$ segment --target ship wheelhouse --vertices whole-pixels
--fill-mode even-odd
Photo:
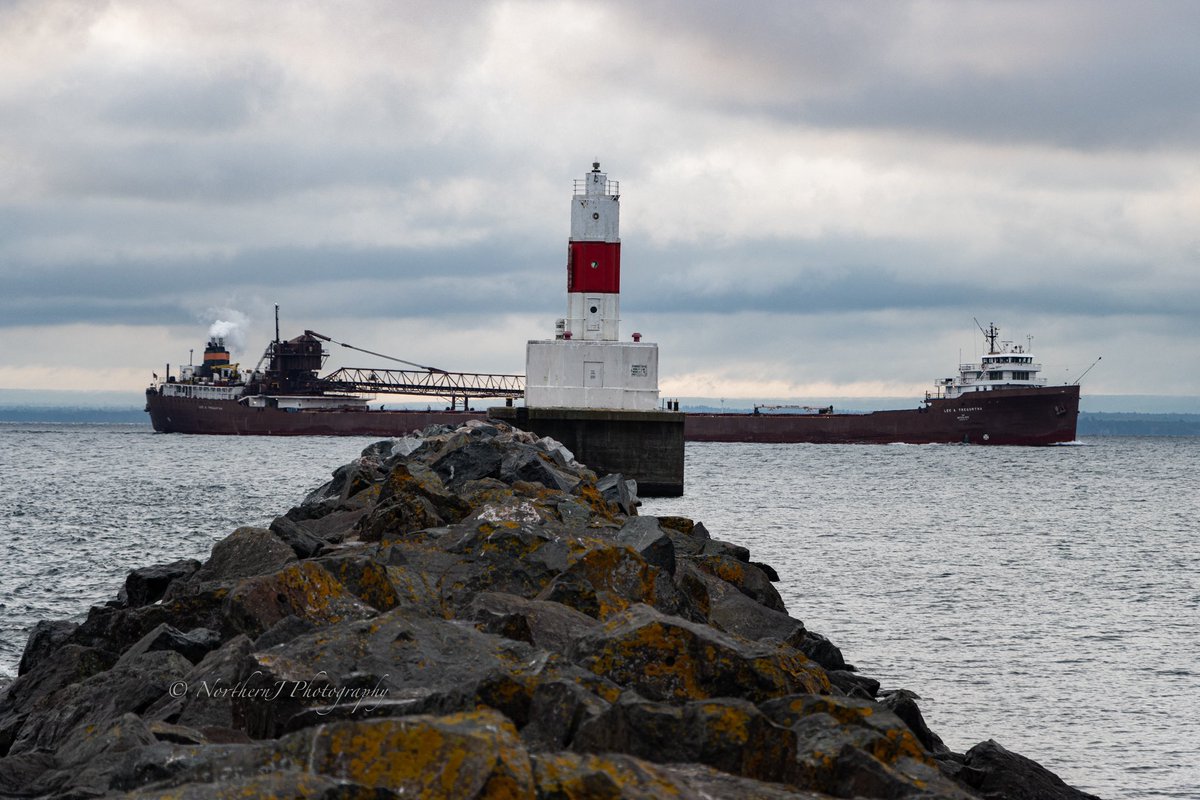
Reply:
[[[1040,376],[1042,365],[1036,362],[1032,353],[1025,347],[1005,341],[998,342],[999,331],[993,323],[983,332],[988,344],[988,353],[980,358],[980,363],[960,363],[958,377],[940,379],[935,384],[938,396],[954,399],[970,392],[1007,388],[1025,387],[1032,388],[1046,386],[1046,379]]]

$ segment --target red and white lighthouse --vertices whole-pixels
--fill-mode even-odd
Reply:
[[[567,273],[568,317],[558,320],[555,339],[528,341],[526,371],[526,406],[534,407],[597,408],[632,410],[656,410],[658,403],[658,345],[641,341],[640,334],[633,334],[633,341],[618,342],[620,315],[619,185],[600,170],[599,162],[593,162],[592,171],[574,182]]]
[[[616,341],[619,335],[620,251],[619,224],[619,183],[608,180],[606,174],[600,171],[599,162],[593,162],[593,169],[582,180],[576,179],[572,207],[567,276],[568,315],[564,322],[564,333],[575,339]]]

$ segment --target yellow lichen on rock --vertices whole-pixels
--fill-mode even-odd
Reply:
[[[497,712],[488,709],[439,717],[421,716],[340,723],[324,727],[316,732],[307,766],[314,773],[423,798],[531,798],[534,794],[530,762],[511,722]]]

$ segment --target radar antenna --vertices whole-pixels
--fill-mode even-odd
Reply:
[[[988,354],[990,355],[998,353],[995,347],[996,342],[999,332],[994,323],[990,323],[986,330],[982,327],[976,318],[972,318],[977,326],[983,334],[989,345]]]

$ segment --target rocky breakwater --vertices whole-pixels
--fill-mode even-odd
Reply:
[[[266,529],[242,527],[214,546],[206,562],[184,561],[133,570],[116,600],[91,610],[84,623],[41,622],[31,634],[15,680],[0,697],[0,795],[14,797],[128,797],[733,798],[1085,798],[1042,768],[989,740],[962,754],[950,752],[924,724],[911,692],[887,692],[845,663],[839,649],[786,612],[770,566],[753,562],[745,548],[712,538],[702,524],[684,518],[639,516],[633,483],[611,475],[599,479],[554,442],[500,425],[474,424],[376,444]]]

